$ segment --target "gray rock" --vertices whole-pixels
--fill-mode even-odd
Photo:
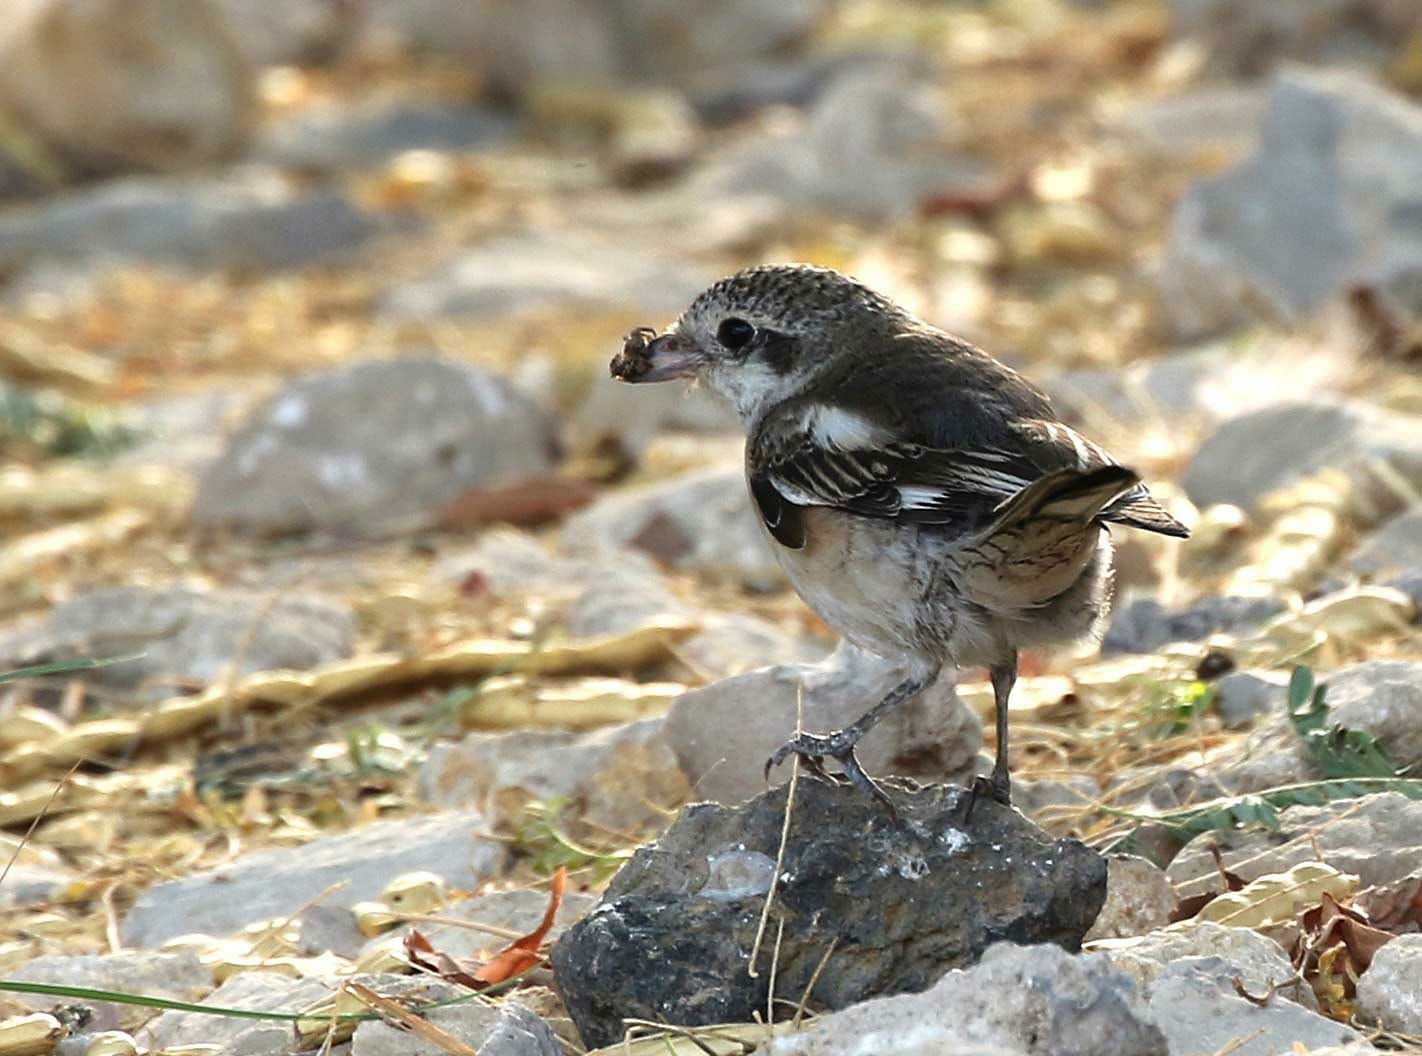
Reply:
[[[5,883],[0,886],[0,908],[20,908],[58,901],[65,888],[79,879],[76,873],[56,865],[12,862],[5,877]],[[11,851],[5,848],[7,862]]]
[[[1223,965],[1232,976],[1237,976],[1250,993],[1262,995],[1276,988],[1286,997],[1312,1008],[1316,1008],[1316,1000],[1309,986],[1288,986],[1294,974],[1289,957],[1280,945],[1272,939],[1248,928],[1227,926],[1205,921],[1193,921],[1169,928],[1152,931],[1126,944],[1118,944],[1104,952],[1115,967],[1139,983],[1143,991],[1149,992],[1164,970],[1173,964],[1188,959],[1209,959]]]
[[[677,656],[706,678],[716,680],[732,677],[775,664],[821,663],[831,651],[826,643],[797,636],[780,627],[755,617],[741,614],[706,614],[702,618],[704,628],[678,645]]]
[[[1273,79],[1258,151],[1245,163],[1195,184],[1176,209],[1160,283],[1164,311],[1177,336],[1191,338],[1237,326],[1258,315],[1293,322],[1307,316],[1355,280],[1384,281],[1392,269],[1416,264],[1422,241],[1422,109],[1358,76],[1292,69]]]
[[[181,933],[196,932],[224,936],[248,924],[294,913],[339,880],[346,885],[323,898],[323,904],[347,907],[377,897],[390,881],[408,872],[429,871],[444,877],[451,887],[471,889],[499,874],[507,855],[502,845],[484,837],[488,823],[477,813],[458,813],[377,822],[352,832],[324,837],[302,846],[266,850],[245,855],[218,869],[155,885],[142,893],[122,923],[120,934],[126,946],[153,947]]]
[[[1380,528],[1366,538],[1349,559],[1349,567],[1360,575],[1374,577],[1382,573],[1408,570],[1422,565],[1422,509],[1413,509],[1390,519]]]
[[[1085,937],[1086,941],[1141,935],[1169,925],[1176,903],[1174,892],[1163,870],[1145,858],[1123,855],[1108,858],[1107,897],[1098,916]]]
[[[1422,12],[1407,0],[1294,0],[1285,4],[1254,3],[1249,0],[1170,0],[1177,33],[1198,40],[1212,72],[1229,77],[1252,76],[1269,71],[1286,59],[1318,65],[1339,64],[1371,72],[1385,66],[1395,53],[1399,43],[1422,26]]]
[[[650,557],[636,552],[621,556],[617,562],[582,561],[572,574],[574,578],[564,584],[581,587],[565,612],[565,631],[572,637],[594,637],[624,633],[655,619],[681,616],[689,619],[690,615]]]
[[[11,5],[0,33],[0,108],[78,174],[104,174],[142,169],[171,169],[227,157],[243,143],[251,116],[253,73],[209,4],[187,0],[29,0]]]
[[[1243,415],[1221,424],[1203,443],[1186,469],[1181,482],[1191,501],[1201,508],[1218,503],[1228,503],[1249,509],[1269,493],[1304,476],[1326,468],[1358,470],[1369,461],[1383,461],[1410,481],[1422,480],[1422,425],[1412,418],[1357,405],[1318,402],[1282,404]]]
[[[977,966],[948,973],[927,992],[872,1000],[819,1019],[800,1033],[769,1043],[766,1056],[911,1056],[1023,1054],[1027,1056],[1167,1056],[1166,1041],[1148,1019],[1142,999],[1133,984],[1099,955],[1073,956],[1054,946],[1018,946],[1003,942],[988,949]]]
[[[427,358],[372,360],[295,381],[258,408],[200,480],[192,517],[200,526],[225,526],[260,534],[318,529],[364,532],[429,520],[444,505],[475,485],[503,483],[551,469],[556,444],[554,423],[541,409],[501,378],[471,366]]]
[[[1233,985],[1233,968],[1226,960],[1210,957],[1187,957],[1163,968],[1150,990],[1149,1018],[1168,1039],[1171,1056],[1228,1051],[1234,1056],[1275,1056],[1292,1051],[1296,1043],[1308,1048],[1362,1041],[1359,1032],[1285,999],[1273,997],[1261,1006],[1239,995]]]
[[[1422,1037],[1422,934],[1413,933],[1399,936],[1386,944],[1375,955],[1370,965],[1357,982],[1357,1010],[1360,1017],[1372,1021],[1391,1031]]]
[[[1285,679],[1268,672],[1232,671],[1211,683],[1215,693],[1215,706],[1225,727],[1240,728],[1250,724],[1259,717],[1281,712],[1287,705],[1287,683]]]
[[[1422,622],[1422,565],[1408,571],[1388,581],[1385,585],[1396,590],[1412,599],[1417,608],[1418,615],[1414,619],[1414,623]]]
[[[600,370],[589,391],[575,411],[569,426],[570,442],[578,450],[596,450],[612,443],[628,457],[637,458],[661,434],[670,431],[700,433],[739,433],[733,417],[703,389],[672,385],[634,386],[616,382]]]
[[[845,644],[819,665],[784,664],[725,679],[687,692],[673,704],[666,721],[666,734],[683,773],[692,784],[696,798],[735,804],[765,791],[764,761],[795,732],[798,699],[803,703],[804,729],[822,733],[851,724],[903,678],[900,668]],[[949,676],[884,719],[863,739],[857,754],[869,773],[896,773],[934,780],[957,781],[969,777],[982,739],[978,718],[959,701]]]
[[[505,114],[470,106],[378,102],[353,106],[331,104],[306,110],[268,126],[258,138],[252,153],[270,164],[307,171],[340,172],[381,165],[405,151],[469,152],[508,140],[517,128],[513,119]]]
[[[922,989],[950,968],[971,963],[993,942],[1006,937],[1076,948],[1105,898],[1105,861],[1074,840],[1050,841],[1015,811],[980,800],[969,823],[962,822],[964,790],[942,786],[889,788],[904,821],[896,826],[877,802],[857,790],[810,779],[799,783],[768,943],[753,979],[746,968],[774,865],[786,808],[787,786],[770,791],[738,809],[703,803],[686,808],[662,839],[641,849],[613,880],[598,907],[554,944],[552,958],[558,990],[587,1044],[607,1044],[622,1036],[622,1017],[631,1016],[690,1024],[744,1021],[766,1004],[771,947],[783,919],[776,977],[777,994],[802,994],[832,939],[838,943],[813,989],[816,1003],[834,1010],[877,995]]]
[[[14,667],[78,658],[103,658],[142,655],[132,660],[95,669],[84,676],[91,683],[157,700],[196,685],[207,686],[231,676],[278,669],[303,670],[349,657],[354,649],[355,622],[345,607],[315,598],[264,596],[233,591],[202,591],[180,587],[156,590],[140,587],[112,587],[80,595],[0,639],[0,667]]]
[[[1398,881],[1422,867],[1422,804],[1392,791],[1317,807],[1295,806],[1280,812],[1280,831],[1240,830],[1205,833],[1192,840],[1169,865],[1167,873],[1181,898],[1218,888],[1218,871],[1209,849],[1212,842],[1219,844],[1227,867],[1248,881],[1265,874],[1284,872],[1300,862],[1317,860],[1319,852],[1324,862],[1343,872],[1359,875],[1362,888]]]
[[[440,916],[453,921],[466,921],[525,934],[531,932],[541,923],[548,904],[548,894],[543,890],[526,888],[489,893],[458,902],[441,911]],[[400,939],[407,930],[417,929],[438,949],[452,957],[476,957],[504,944],[504,940],[476,930],[451,924],[433,924],[423,922],[395,929],[365,943],[365,950],[389,945],[393,939]],[[569,927],[588,913],[596,903],[596,896],[575,891],[566,891],[546,942],[556,941]]]
[[[1354,665],[1326,679],[1330,720],[1350,729],[1361,730],[1377,738],[1400,767],[1412,769],[1422,760],[1422,663],[1374,660]]]
[[[208,0],[222,18],[228,31],[248,63],[255,67],[307,64],[334,58],[358,27],[358,5],[339,0],[285,0],[276,6],[260,0]]]
[[[498,1005],[465,1002],[451,1006],[429,1010],[422,1015],[431,1024],[478,1051],[479,1056],[563,1056],[563,1050],[549,1026],[534,1013],[511,1001]],[[448,1050],[380,1020],[362,1022],[353,1034],[351,1056],[443,1056]],[[461,996],[456,988],[450,987],[454,996]]]
[[[234,269],[262,272],[296,268],[344,255],[367,244],[380,230],[380,225],[336,190],[299,191],[264,173],[212,179],[132,177],[66,193],[0,214],[0,267],[13,271],[41,263],[63,263],[93,270],[110,264],[138,262],[195,271]]]
[[[463,251],[424,276],[395,284],[380,301],[380,313],[393,321],[415,321],[436,318],[493,316],[553,307],[614,306],[623,311],[633,308],[651,314],[675,314],[715,277],[708,271],[671,257],[659,244],[630,244],[627,232],[617,241],[592,235],[570,234],[554,237],[539,233],[505,234]]]
[[[72,955],[54,954],[38,957],[6,973],[9,979],[24,982],[68,985],[140,994],[155,998],[189,1002],[198,1000],[212,989],[212,972],[192,952],[168,953],[125,951],[106,955]],[[68,1006],[80,1005],[89,1010],[90,1018],[84,1025],[86,1030],[96,1031],[120,1029],[132,1031],[155,1016],[157,1011],[145,1006],[72,999],[65,999]],[[47,1011],[55,1005],[54,997],[36,994],[11,994],[6,997],[36,1011]]]
[[[774,590],[786,582],[752,509],[742,468],[696,472],[667,482],[625,489],[603,498],[566,520],[558,539],[570,553],[614,559],[626,549],[642,550],[677,570],[734,576],[749,587]]]
[[[732,0],[709,7],[680,0],[613,0],[593,6],[562,0],[528,0],[514,8],[492,0],[369,0],[365,4],[365,37],[374,44],[393,40],[410,48],[455,55],[486,72],[500,86],[517,92],[554,75],[572,83],[622,82],[628,79],[689,83],[715,70],[729,74],[790,50],[809,34],[828,5],[825,0],[795,0],[769,5],[750,0]]]
[[[264,1021],[191,1012],[168,1011],[149,1023],[147,1029],[155,1050],[198,1044],[219,1046],[221,1056],[267,1056],[288,1051],[292,1037],[292,1023],[279,1020]],[[211,1006],[259,1011],[285,1011],[302,1009],[331,995],[333,988],[329,983],[316,979],[295,980],[282,973],[251,971],[234,975],[200,1002]]]
[[[1255,145],[1266,102],[1264,95],[1257,87],[1226,84],[1196,87],[1162,99],[1145,101],[1132,106],[1121,118],[1121,129],[1131,143],[1155,156],[1178,163],[1188,163],[1203,154],[1234,159],[1245,154]]]
[[[995,178],[987,163],[954,146],[962,138],[951,117],[952,104],[938,88],[905,72],[899,64],[852,67],[836,78],[814,103],[800,132],[751,144],[716,163],[695,179],[710,194],[757,192],[773,194],[793,207],[881,216],[911,212],[925,198],[935,194],[958,194],[980,190]]]
[[[640,833],[662,826],[667,812],[685,802],[691,791],[663,732],[663,719],[656,718],[581,734],[556,730],[521,730],[499,733],[471,733],[458,743],[434,744],[417,777],[421,798],[443,808],[480,809],[494,826],[519,825],[525,818],[525,807],[532,802],[561,804],[564,823],[578,822],[599,832]]]
[[[156,465],[177,469],[196,477],[203,469],[220,455],[226,439],[226,424],[237,419],[251,404],[251,393],[221,387],[163,397],[135,406],[127,422],[137,435],[135,444],[115,455],[114,464],[140,466]]]
[[[1138,599],[1115,611],[1101,644],[1102,655],[1125,653],[1151,653],[1170,643],[1203,640],[1216,633],[1237,632],[1258,626],[1285,608],[1283,602],[1271,597],[1252,597],[1227,595],[1203,598],[1183,609],[1170,610],[1152,598]]]
[[[1061,820],[1057,808],[1086,809],[1099,798],[1101,790],[1095,779],[1084,775],[1071,775],[1061,779],[1014,777],[1012,785],[1013,805],[1026,816],[1039,824],[1050,828],[1050,823]],[[992,763],[986,760],[986,768],[981,772],[988,773]]]
[[[310,956],[316,956],[326,952],[353,959],[367,943],[367,937],[360,930],[356,916],[349,907],[318,904],[304,911],[300,917],[300,947],[303,953]]]

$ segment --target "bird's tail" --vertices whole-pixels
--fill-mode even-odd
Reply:
[[[985,534],[992,535],[1035,518],[1086,524],[1141,483],[1137,474],[1124,466],[1108,465],[1088,470],[1060,469],[1040,477],[1003,501],[995,510],[993,519]]]

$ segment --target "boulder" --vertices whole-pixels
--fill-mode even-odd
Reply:
[[[1402,572],[1422,566],[1422,509],[1414,509],[1389,519],[1376,531],[1366,538],[1349,559],[1349,568],[1360,575],[1374,577],[1386,572]]]
[[[364,362],[296,380],[256,409],[200,479],[192,516],[200,527],[227,527],[258,534],[319,530],[365,533],[429,522],[445,504],[477,485],[505,484],[553,468],[556,445],[556,424],[536,404],[499,377],[472,366],[437,359],[412,357]]]
[[[1357,982],[1357,1010],[1360,1018],[1373,1021],[1386,1030],[1422,1037],[1422,934],[1403,934],[1385,944],[1374,956],[1370,965]]]
[[[1360,730],[1376,738],[1398,766],[1413,772],[1422,760],[1422,662],[1374,660],[1353,665],[1329,677],[1326,681],[1330,722],[1335,722],[1348,729]]]
[[[612,881],[599,905],[555,944],[552,954],[556,985],[588,1045],[609,1044],[622,1036],[622,1018],[635,1017],[687,1024],[745,1021],[766,1006],[771,950],[780,938],[775,978],[778,995],[803,995],[831,943],[836,944],[810,995],[816,1006],[838,1009],[873,996],[926,989],[948,969],[972,964],[994,941],[1051,942],[1076,950],[1106,896],[1106,862],[1075,840],[1052,841],[1014,811],[983,799],[965,822],[962,788],[889,786],[902,820],[896,824],[878,802],[854,788],[808,779],[799,782],[768,933],[753,976],[748,973],[759,918],[771,884],[787,803],[787,785],[734,809],[705,803],[687,807],[659,841],[640,849]]]

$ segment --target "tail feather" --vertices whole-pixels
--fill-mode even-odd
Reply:
[[[1103,520],[1178,538],[1187,538],[1190,530],[1169,513],[1142,487],[1137,487],[1109,506],[1100,514]]]
[[[1138,477],[1130,468],[1114,465],[1108,465],[1089,470],[1061,469],[1042,476],[1002,502],[996,509],[989,533],[1005,530],[1030,518],[1040,517],[1052,520],[1090,522],[1141,484]]]

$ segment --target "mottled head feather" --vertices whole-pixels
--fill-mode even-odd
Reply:
[[[693,301],[687,312],[689,317],[702,318],[714,315],[739,313],[763,319],[773,319],[791,328],[862,319],[876,315],[902,319],[907,314],[889,299],[857,281],[832,269],[804,264],[767,264],[747,268],[715,283]]]

